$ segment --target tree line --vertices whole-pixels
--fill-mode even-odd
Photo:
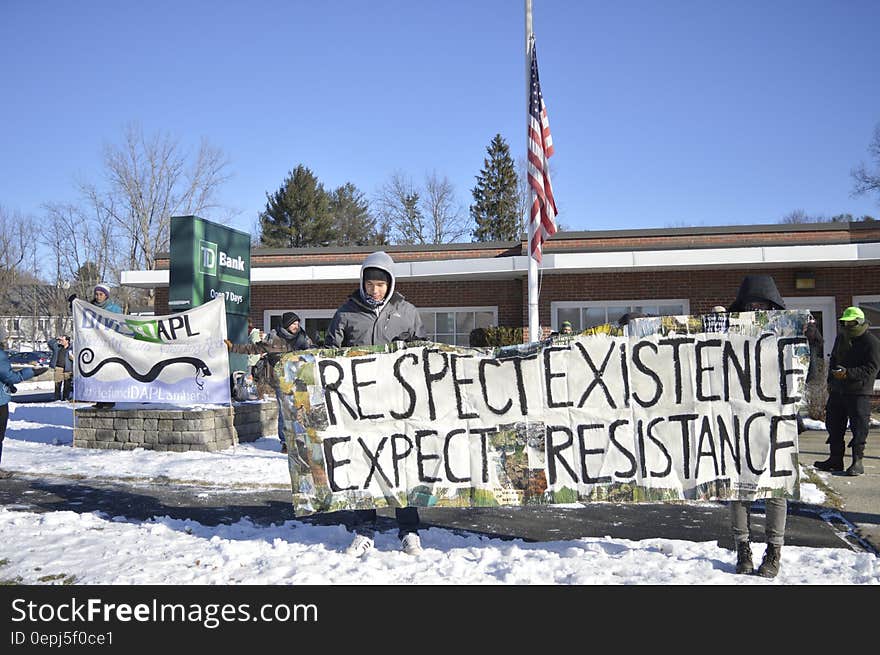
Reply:
[[[115,282],[123,270],[155,270],[157,254],[170,249],[170,217],[180,215],[198,215],[228,224],[234,213],[219,204],[218,196],[230,176],[228,159],[222,151],[205,140],[191,150],[167,133],[145,134],[137,124],[128,125],[119,143],[104,145],[101,179],[77,182],[78,201],[45,203],[43,216],[36,218],[0,207],[0,290],[19,285],[42,285],[54,288],[51,313],[63,314],[70,294],[86,298],[97,281]],[[486,155],[471,192],[472,202],[466,209],[458,203],[455,189],[447,177],[432,171],[417,183],[404,173],[395,171],[370,199],[352,181],[328,190],[305,163],[296,164],[274,192],[266,192],[266,205],[255,219],[256,244],[265,247],[359,246],[401,244],[436,244],[465,241],[517,241],[526,230],[528,192],[524,161],[515,164],[506,140],[497,133],[486,149]],[[861,163],[850,171],[853,184],[852,195],[880,195],[880,127],[878,123],[868,148],[872,164]],[[152,291],[124,287],[118,291],[126,311],[152,307]],[[791,223],[830,221],[875,220],[870,216],[855,218],[846,213],[827,218],[796,210],[780,220]],[[10,298],[0,293],[0,313],[9,313]]]

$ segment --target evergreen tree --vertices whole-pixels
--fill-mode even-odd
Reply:
[[[364,195],[354,184],[349,182],[330,193],[329,204],[330,212],[333,217],[335,235],[335,244],[341,246],[385,245],[386,240],[383,235],[377,233],[376,220],[370,215],[369,204]]]
[[[260,214],[261,245],[272,247],[309,247],[324,246],[333,242],[335,238],[333,219],[328,195],[311,170],[299,164],[287,177],[281,187],[272,195],[267,194],[267,202],[265,210]]]
[[[509,146],[500,134],[496,134],[487,149],[488,156],[484,160],[484,166],[477,177],[477,184],[472,190],[474,202],[470,207],[470,213],[476,224],[473,234],[475,241],[515,241],[520,239],[519,231],[520,227],[519,213],[521,204],[514,162],[510,154]]]

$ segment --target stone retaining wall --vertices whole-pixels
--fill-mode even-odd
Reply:
[[[232,403],[232,417],[228,406],[199,409],[180,408],[176,409],[123,408],[99,409],[89,406],[76,409],[73,447],[129,450],[140,448],[162,451],[215,451],[231,447],[236,437],[239,443],[252,442],[264,436],[277,437],[277,404],[273,402]]]

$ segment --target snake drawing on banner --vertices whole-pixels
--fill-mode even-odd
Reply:
[[[91,364],[94,359],[94,353],[92,349],[86,348],[80,352],[80,374],[84,377],[94,376],[105,365],[114,363],[121,364],[132,378],[145,383],[153,382],[165,367],[175,364],[189,364],[195,368],[195,382],[199,389],[203,389],[204,383],[201,378],[211,375],[211,371],[204,361],[198,358],[185,356],[172,358],[160,361],[153,365],[147,373],[141,374],[126,361],[119,357],[111,357],[103,360],[94,367],[87,371],[82,368],[82,364]]]

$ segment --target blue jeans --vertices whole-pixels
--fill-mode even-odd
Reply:
[[[278,437],[281,443],[285,444],[285,422],[282,408],[284,400],[284,395],[278,387],[275,387],[275,391],[277,404],[278,414],[277,421]],[[293,426],[290,426],[289,430],[293,433]]]

